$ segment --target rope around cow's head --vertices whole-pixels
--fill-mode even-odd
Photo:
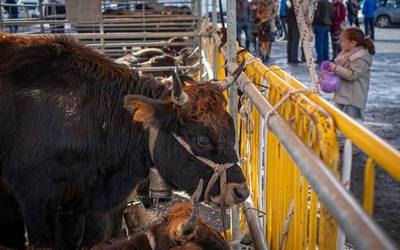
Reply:
[[[226,205],[225,207],[226,195],[227,190],[226,183],[227,179],[226,174],[226,170],[237,164],[235,163],[228,163],[222,164],[216,163],[210,160],[200,156],[195,155],[191,149],[189,144],[181,137],[173,133],[172,134],[179,144],[190,154],[195,158],[200,161],[214,170],[214,172],[207,185],[206,189],[204,193],[204,199],[205,203],[210,203],[210,197],[209,193],[211,189],[220,176],[220,198],[221,218],[225,238],[227,241],[226,228]],[[154,162],[154,151],[155,143],[159,133],[159,129],[150,126],[149,131],[149,142],[150,156]]]
[[[210,179],[204,192],[204,199],[205,203],[210,203],[210,197],[209,193],[211,189],[216,182],[219,176],[220,178],[220,197],[221,219],[224,232],[225,239],[227,240],[226,229],[226,197],[227,189],[226,185],[227,179],[226,170],[238,163],[227,163],[221,164],[213,162],[213,161],[200,156],[195,155],[191,149],[190,145],[181,137],[174,133],[171,133],[174,137],[183,148],[196,159],[213,169],[214,172]],[[182,84],[177,73],[179,69],[176,67],[175,71],[170,71],[173,78],[173,87],[171,97],[172,101],[179,106],[183,106],[188,101],[189,97],[183,90]],[[154,150],[156,141],[159,133],[159,129],[153,126],[149,126],[149,147],[150,157],[154,163]],[[228,87],[236,80],[238,76],[242,71],[244,64],[237,71],[234,75],[235,76],[230,84],[224,84],[218,83],[222,91]]]

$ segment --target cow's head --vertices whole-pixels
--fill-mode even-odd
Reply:
[[[238,157],[235,151],[235,131],[232,117],[226,111],[226,100],[222,93],[221,87],[214,83],[191,83],[185,82],[183,89],[178,76],[174,74],[173,89],[159,99],[153,99],[141,96],[133,95],[125,97],[125,106],[133,115],[133,120],[141,123],[149,130],[149,152],[154,164],[167,184],[175,190],[183,190],[191,194],[195,191],[196,186],[200,179],[204,179],[206,187],[215,171],[198,157],[209,160],[214,164],[230,167],[226,170],[226,195],[221,195],[220,178],[209,188],[209,202],[217,207],[224,203],[227,207],[243,202],[249,195],[244,176],[238,163]],[[176,138],[180,138],[187,143],[190,149],[184,147]],[[204,199],[205,191],[204,187],[202,199]]]

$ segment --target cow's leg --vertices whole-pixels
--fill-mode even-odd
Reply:
[[[46,200],[47,197],[41,197],[32,194],[25,197],[25,198],[22,202],[22,211],[24,219],[28,233],[29,244],[35,247],[50,247],[56,245],[55,233],[57,230],[55,221],[57,220],[57,204],[51,204],[51,200]]]
[[[83,237],[84,231],[85,222],[85,218],[83,214],[79,214],[66,212],[61,212],[60,215],[60,220],[59,220],[62,238],[62,244],[61,249],[79,249],[81,245]]]

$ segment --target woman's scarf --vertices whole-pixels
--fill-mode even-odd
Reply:
[[[355,54],[356,53],[365,49],[364,48],[363,46],[358,46],[348,51],[344,51],[342,50],[339,54],[334,60],[336,64],[343,66],[348,58]]]

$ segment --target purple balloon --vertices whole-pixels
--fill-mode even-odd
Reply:
[[[320,66],[320,70],[323,72],[325,72],[329,71],[329,69],[330,61],[328,60],[326,60],[322,62]]]
[[[326,93],[332,93],[340,90],[340,78],[333,73],[331,72],[327,72],[329,73],[325,73],[321,74],[320,80],[319,80],[321,88],[321,90],[325,92]]]

